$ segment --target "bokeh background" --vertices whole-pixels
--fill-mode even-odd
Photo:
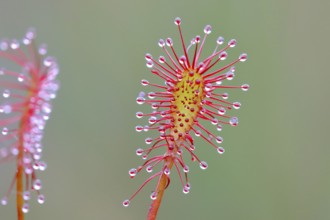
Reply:
[[[142,163],[141,159],[135,156],[136,148],[142,146],[147,133],[137,134],[134,129],[136,124],[147,123],[137,120],[134,113],[140,110],[147,111],[147,106],[138,106],[135,101],[137,94],[144,88],[139,84],[142,77],[157,82],[162,81],[152,77],[145,65],[144,54],[149,51],[157,57],[161,51],[157,45],[158,38],[172,36],[177,43],[178,32],[172,20],[179,15],[183,20],[183,31],[187,40],[202,32],[204,25],[211,24],[214,30],[204,50],[212,50],[217,36],[222,35],[226,39],[237,38],[238,46],[229,51],[231,60],[241,52],[249,52],[248,62],[237,66],[236,84],[248,83],[252,86],[249,92],[234,91],[231,95],[231,100],[241,100],[242,107],[237,114],[241,122],[237,128],[227,127],[223,131],[225,154],[220,156],[206,143],[199,141],[198,155],[209,163],[209,168],[205,171],[200,170],[197,164],[190,164],[192,189],[188,195],[184,195],[175,174],[159,213],[159,220],[174,219],[196,219],[293,220],[330,219],[329,124],[329,40],[330,36],[329,21],[330,1],[290,0],[271,1],[245,0],[215,0],[193,1],[183,0],[145,1],[100,0],[93,1],[65,0],[0,0],[0,37],[20,38],[31,25],[38,30],[38,43],[46,42],[49,46],[49,53],[57,58],[61,68],[60,78],[61,89],[54,103],[53,115],[46,129],[44,158],[48,164],[48,170],[40,175],[44,184],[43,192],[48,202],[41,206],[34,200],[30,201],[31,208],[26,220],[77,219],[81,220],[102,219],[145,219],[150,202],[149,196],[156,183],[151,183],[134,199],[129,208],[123,208],[121,203],[133,193],[145,179],[146,175],[137,176],[133,181],[128,176],[127,170]],[[0,209],[0,220],[17,219],[13,194],[9,205]],[[0,169],[0,195],[5,194],[14,171],[12,166],[12,170]]]

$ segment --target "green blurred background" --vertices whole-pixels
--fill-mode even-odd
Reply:
[[[129,208],[122,208],[121,202],[131,195],[146,178],[144,174],[132,180],[128,177],[128,169],[142,163],[141,159],[135,156],[136,147],[143,146],[143,141],[148,134],[136,134],[134,128],[136,124],[145,123],[136,119],[135,112],[140,110],[147,111],[147,106],[138,106],[135,101],[138,92],[144,89],[139,82],[143,78],[158,82],[145,66],[144,54],[149,51],[157,57],[161,51],[157,45],[158,38],[171,36],[177,41],[178,32],[172,20],[179,15],[183,20],[183,31],[187,40],[201,32],[206,23],[214,26],[206,50],[213,50],[215,37],[222,34],[226,39],[237,38],[238,46],[229,52],[233,60],[241,51],[249,54],[248,62],[237,66],[236,84],[249,83],[252,89],[246,93],[235,91],[231,96],[233,101],[240,100],[243,106],[238,113],[240,124],[237,128],[225,127],[223,134],[226,153],[220,157],[209,145],[199,140],[198,155],[209,163],[209,170],[203,171],[195,164],[190,164],[191,193],[184,196],[176,175],[165,197],[159,213],[159,220],[174,219],[196,219],[293,220],[330,219],[329,124],[329,86],[330,74],[328,68],[330,31],[329,26],[330,1],[290,0],[273,1],[217,0],[191,1],[175,0],[161,1],[92,1],[0,0],[0,37],[21,38],[29,26],[34,26],[38,31],[38,43],[46,42],[49,46],[49,53],[57,58],[61,68],[61,89],[54,103],[54,112],[46,129],[44,159],[48,164],[48,170],[40,175],[44,184],[43,192],[48,200],[42,207],[33,199],[27,220],[77,219],[81,220],[102,219],[145,219],[150,202],[149,195],[155,184],[148,185],[132,202]],[[13,194],[9,205],[0,209],[0,220],[10,220],[16,218]],[[0,195],[4,195],[14,171],[0,170]]]

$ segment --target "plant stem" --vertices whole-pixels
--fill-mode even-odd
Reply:
[[[162,174],[160,178],[161,178],[158,186],[156,190],[157,194],[157,198],[154,200],[153,201],[149,209],[148,216],[147,215],[147,220],[155,220],[157,216],[158,210],[160,206],[165,189],[165,188],[167,184],[167,178],[165,174]]]
[[[18,220],[24,220],[24,213],[22,209],[24,204],[23,194],[24,182],[24,166],[23,162],[24,154],[24,131],[26,130],[26,126],[28,125],[30,114],[30,110],[28,109],[27,108],[23,115],[22,119],[20,123],[19,136],[19,140],[17,160],[17,164],[16,183],[16,196],[17,212]]]
[[[19,149],[19,153],[17,159],[17,165],[16,184],[16,194],[17,212],[18,220],[24,220],[24,214],[22,210],[23,204],[24,204],[23,195],[23,167],[22,163],[23,157],[23,147],[22,145]]]
[[[155,200],[154,199],[152,203],[150,206],[147,218],[147,220],[155,220],[157,216],[158,211],[161,204],[164,193],[165,190],[168,185],[168,178],[170,178],[163,173],[160,177],[159,183],[157,187],[155,192],[157,192],[157,196]],[[170,169],[171,169],[174,163],[174,158],[176,157],[168,156],[166,160],[166,166]],[[169,155],[174,155],[177,153],[178,147],[177,143],[174,143],[175,145],[174,149],[169,152]]]

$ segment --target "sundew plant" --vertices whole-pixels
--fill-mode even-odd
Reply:
[[[226,81],[234,79],[235,69],[234,65],[247,60],[247,54],[243,53],[235,60],[227,62],[227,50],[236,46],[236,39],[231,39],[225,45],[223,37],[217,37],[215,49],[202,57],[204,45],[207,37],[212,31],[211,25],[206,25],[204,29],[204,36],[196,36],[187,43],[184,39],[181,27],[181,18],[176,18],[174,22],[178,29],[182,54],[178,53],[171,38],[160,39],[158,44],[165,55],[155,58],[150,54],[145,54],[146,64],[153,74],[166,82],[163,86],[144,79],[141,82],[142,86],[149,87],[155,90],[147,93],[141,91],[136,99],[136,103],[150,105],[152,109],[150,113],[136,112],[136,118],[148,118],[148,125],[136,125],[136,132],[155,130],[160,134],[156,137],[147,137],[144,142],[150,147],[137,149],[136,154],[146,161],[140,166],[129,170],[129,177],[134,178],[142,169],[152,174],[130,198],[122,202],[125,207],[129,206],[130,202],[149,181],[156,179],[156,186],[150,196],[152,201],[147,218],[149,220],[155,219],[162,200],[165,189],[170,185],[172,170],[178,173],[182,186],[183,194],[189,193],[191,186],[188,176],[189,168],[184,154],[189,155],[192,161],[198,163],[201,169],[206,170],[209,165],[194,153],[194,136],[200,137],[212,147],[218,154],[223,154],[225,150],[222,146],[223,138],[218,135],[225,125],[238,126],[238,119],[233,112],[241,107],[240,102],[228,102],[230,89],[239,89],[245,91],[249,90],[249,84],[244,84],[236,86],[226,85]],[[214,131],[209,130],[205,124],[212,123],[215,127]],[[154,168],[159,171],[153,172]]]
[[[51,100],[55,98],[59,85],[56,79],[59,69],[56,60],[52,57],[47,56],[47,47],[44,43],[38,47],[35,41],[36,34],[34,30],[30,29],[21,41],[17,40],[0,40],[0,89],[1,94],[0,105],[0,163],[15,163],[17,168],[13,172],[12,180],[8,179],[8,189],[6,194],[1,198],[1,204],[6,205],[12,198],[11,193],[16,196],[17,215],[19,220],[23,220],[25,215],[29,210],[29,200],[35,196],[30,193],[35,192],[36,201],[40,204],[45,203],[45,196],[41,193],[42,183],[37,174],[37,171],[44,171],[47,166],[45,162],[41,160],[43,147],[42,140],[46,123],[48,120],[52,111]]]

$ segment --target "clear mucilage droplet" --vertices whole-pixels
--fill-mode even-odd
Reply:
[[[157,198],[157,193],[156,192],[152,192],[150,196],[151,199],[154,200]]]
[[[14,50],[18,49],[20,46],[20,44],[18,40],[14,39],[15,40],[12,40],[10,44],[10,48]]]
[[[151,144],[152,142],[152,138],[149,137],[145,139],[145,143],[147,144]]]
[[[189,187],[185,185],[183,188],[183,192],[184,194],[188,194],[190,192],[190,188]]]
[[[1,199],[1,205],[3,205],[4,206],[8,204],[8,200],[7,197],[5,197]]]
[[[217,151],[219,154],[224,154],[225,151],[223,147],[219,147],[218,146]]]
[[[149,173],[151,173],[153,171],[153,167],[150,165],[146,167],[146,171]]]
[[[221,36],[219,36],[217,40],[217,44],[220,45],[222,45],[224,42],[224,38]]]
[[[133,168],[129,170],[129,174],[131,178],[132,177],[136,176],[137,173],[137,169]]]
[[[39,165],[39,170],[42,171],[46,170],[47,168],[47,164],[45,162],[41,161],[37,164]]]
[[[238,118],[236,117],[232,117],[231,119],[230,117],[229,123],[233,126],[237,126],[238,124]]]
[[[25,191],[23,194],[23,199],[26,201],[30,200],[30,192],[29,191]]]
[[[40,179],[36,179],[33,183],[33,188],[36,190],[40,190],[42,188],[42,184]]]
[[[186,164],[183,168],[183,172],[186,173],[190,172],[189,171],[189,168]]]
[[[143,149],[139,148],[136,150],[136,155],[139,156],[141,156],[143,153]]]
[[[137,97],[136,101],[138,105],[139,104],[141,105],[144,104],[145,100],[145,98],[143,97]]]
[[[169,174],[170,176],[170,170],[167,166],[164,170],[164,174],[168,176]]]
[[[39,195],[38,196],[37,200],[39,204],[44,204],[45,200],[45,196],[41,194]]]
[[[234,102],[233,104],[233,108],[236,109],[240,109],[241,105],[241,103],[239,102]]]
[[[223,138],[221,136],[217,136],[216,139],[217,144],[218,143],[222,143],[223,142]]]
[[[244,91],[248,91],[248,90],[250,86],[247,84],[243,84],[241,87],[242,90]]]
[[[204,161],[201,161],[200,164],[200,168],[204,170],[208,168],[208,164]]]
[[[11,93],[10,94],[10,90],[6,89],[5,89],[2,94],[4,98],[9,98]]]
[[[124,200],[122,204],[123,204],[124,207],[128,207],[130,203],[130,201],[128,200]]]
[[[212,29],[211,25],[206,25],[204,29],[204,33],[207,34],[207,35],[211,33]]]
[[[29,211],[29,205],[30,204],[26,203],[24,205],[23,203],[22,210],[23,213],[28,213]]]
[[[17,77],[18,82],[23,82],[24,80],[24,76],[25,75],[21,74]]]
[[[247,59],[247,55],[248,54],[244,53],[239,56],[239,60],[242,62],[245,62]]]
[[[7,127],[4,127],[1,132],[2,134],[2,135],[6,136],[8,134],[9,130]]]

